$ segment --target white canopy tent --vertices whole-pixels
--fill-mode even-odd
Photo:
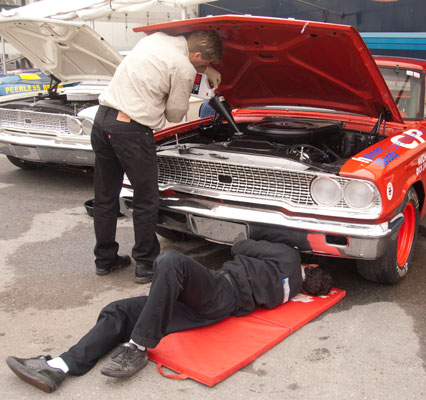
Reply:
[[[187,19],[199,15],[195,6],[217,0],[42,0],[24,6],[0,11],[0,19],[13,17],[37,19],[46,18],[58,20],[73,20],[90,22],[91,27],[97,31],[108,40],[112,45],[121,50],[129,50],[135,43],[136,38],[126,34],[132,27],[178,19]],[[3,66],[6,66],[6,51],[4,42],[2,37],[1,41],[2,49],[0,49]],[[125,37],[125,46],[120,41],[120,35]],[[125,24],[125,29],[123,34],[121,26]]]
[[[186,19],[188,7],[204,3],[215,1],[216,0],[71,0],[42,0],[25,6],[8,10],[2,10],[0,17],[48,18],[66,20],[97,20],[106,18],[115,20],[119,19],[124,20],[130,14],[151,10],[159,6],[163,6],[170,7],[174,9],[178,8],[182,10],[181,19]]]

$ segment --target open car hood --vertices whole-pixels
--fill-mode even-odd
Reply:
[[[89,80],[110,80],[118,65],[123,57],[98,34],[87,25],[76,22],[57,21],[48,19],[28,19],[6,18],[0,20],[0,35],[4,38],[35,65],[47,74],[52,75],[62,82],[67,83]]]
[[[377,117],[384,111],[386,120],[402,122],[400,114],[388,88],[370,52],[356,29],[351,26],[287,19],[241,16],[217,16],[185,20],[136,28],[135,31],[142,31],[148,34],[160,31],[173,35],[177,35],[197,30],[215,30],[221,35],[224,47],[223,58],[220,64],[214,67],[222,73],[222,82],[218,90],[233,108],[242,108],[254,106],[280,105],[317,107]]]

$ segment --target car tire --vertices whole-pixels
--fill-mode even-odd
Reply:
[[[169,229],[162,227],[158,227],[157,225],[156,230],[157,234],[169,240],[174,241],[180,242],[181,241],[190,240],[195,238],[194,236],[187,233],[182,232]]]
[[[408,272],[410,262],[412,258],[414,250],[414,245],[416,240],[419,222],[419,202],[417,194],[413,187],[408,192],[405,198],[403,210],[404,216],[404,222],[400,228],[397,238],[393,241],[392,245],[380,259],[376,260],[358,260],[357,265],[357,269],[359,274],[366,279],[371,281],[390,284],[395,284],[401,281]]]
[[[7,159],[14,165],[22,169],[27,170],[31,170],[38,169],[43,167],[43,164],[38,163],[24,160],[8,155],[7,154]]]

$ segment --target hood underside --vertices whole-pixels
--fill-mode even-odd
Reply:
[[[240,108],[273,105],[303,106],[324,108],[376,117],[384,112],[387,120],[403,122],[387,86],[368,49],[356,29],[350,26],[285,19],[242,16],[216,16],[179,21],[136,28],[135,31],[142,31],[148,34],[160,31],[173,35],[179,35],[198,30],[215,30],[220,34],[224,48],[222,62],[215,67],[222,73],[222,82],[218,91],[223,94],[233,108]]]
[[[110,80],[123,57],[99,35],[88,26],[81,23],[49,20],[44,18],[39,20],[8,18],[0,20],[0,34],[23,55],[44,72],[53,76],[63,83],[68,83],[86,80]]]

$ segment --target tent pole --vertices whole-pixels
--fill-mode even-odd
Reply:
[[[5,43],[3,37],[1,37],[2,51],[2,58],[3,68],[3,72],[6,76],[7,72],[6,57],[5,47]]]

